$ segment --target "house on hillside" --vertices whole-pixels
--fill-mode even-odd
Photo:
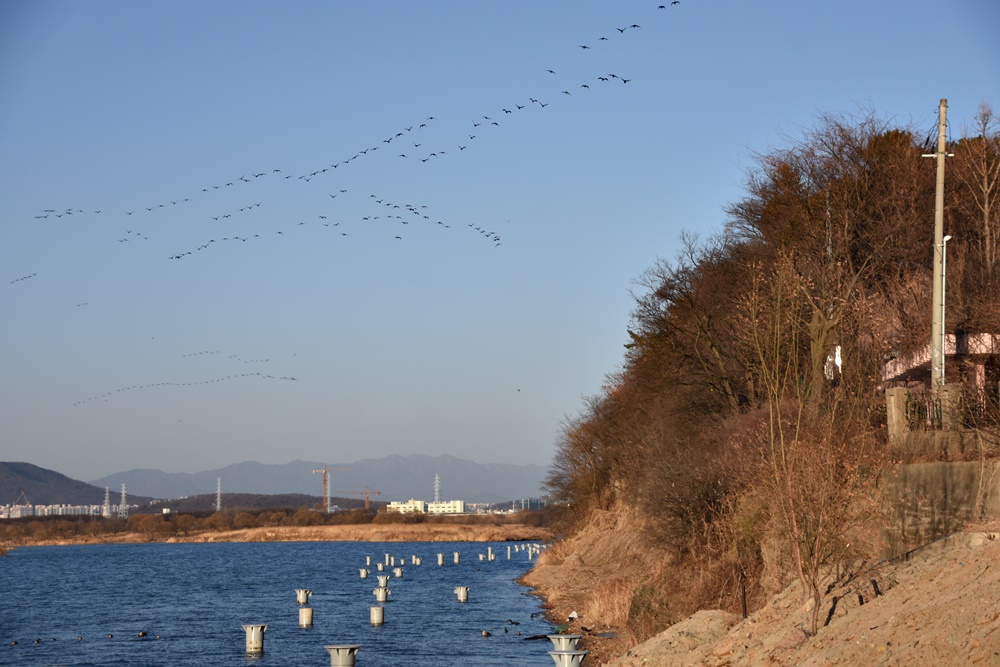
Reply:
[[[984,419],[996,420],[1000,415],[1000,334],[959,332],[945,335],[944,356],[945,384],[938,395],[931,391],[931,362],[932,352],[930,343],[912,355],[897,357],[884,364],[881,387],[885,390],[887,403],[887,419],[890,438],[904,437],[911,430],[940,428],[951,430],[972,426]]]

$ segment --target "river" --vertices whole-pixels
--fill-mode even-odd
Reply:
[[[271,543],[126,544],[17,548],[0,561],[0,665],[90,665],[250,667],[330,665],[326,644],[360,644],[357,666],[438,667],[450,665],[551,665],[549,640],[529,641],[524,638],[552,633],[552,627],[542,614],[541,601],[515,580],[532,566],[524,543],[459,543],[284,542]],[[370,608],[377,605],[373,591],[379,574],[393,574],[391,566],[381,573],[375,567],[388,554],[403,568],[401,577],[389,580],[390,597],[384,606],[384,625],[372,627]],[[263,655],[247,656],[244,624],[266,624]],[[300,627],[296,589],[311,589],[312,627]],[[454,587],[470,586],[468,602],[458,602]],[[368,556],[371,560],[369,579],[359,576]],[[492,547],[496,560],[479,560]],[[445,554],[444,566],[438,566],[437,553]],[[423,559],[421,566],[412,565],[413,555]],[[455,551],[460,552],[460,564],[452,562]]]

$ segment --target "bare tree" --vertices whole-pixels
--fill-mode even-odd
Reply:
[[[951,207],[956,217],[956,242],[967,248],[967,268],[964,288],[973,293],[967,296],[967,311],[973,311],[992,301],[1000,258],[1000,119],[995,117],[991,105],[983,101],[976,116],[971,138],[961,140],[954,149],[953,172],[956,186]],[[976,314],[970,312],[963,319],[976,319]],[[986,324],[996,326],[996,321]]]
[[[751,477],[745,487],[762,489],[771,511],[782,528],[805,600],[812,600],[811,632],[816,633],[824,588],[834,565],[848,553],[851,537],[878,513],[875,490],[880,476],[876,443],[866,419],[865,401],[852,400],[828,401],[819,406],[806,395],[809,386],[802,381],[802,368],[808,361],[799,342],[801,334],[809,330],[811,306],[792,257],[783,256],[771,271],[757,270],[744,297],[743,317],[748,341],[759,363],[754,371],[766,393],[759,429],[748,434],[750,455],[745,473]]]

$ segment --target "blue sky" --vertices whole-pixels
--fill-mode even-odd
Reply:
[[[659,257],[674,257],[682,230],[710,235],[725,221],[725,207],[738,199],[754,154],[785,146],[823,115],[867,113],[928,133],[935,125],[938,99],[948,97],[952,134],[959,135],[982,100],[998,103],[1000,6],[991,0],[838,2],[689,0],[658,10],[658,2],[66,2],[6,0],[0,14],[0,460],[27,460],[84,480],[139,466],[191,472],[248,460],[280,464],[297,458],[338,463],[391,454],[450,454],[482,462],[549,463],[560,427],[621,363],[636,277]]]

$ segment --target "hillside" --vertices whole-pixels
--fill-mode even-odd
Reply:
[[[692,569],[674,569],[671,561],[658,561],[635,535],[648,525],[640,516],[608,512],[597,515],[588,527],[543,553],[524,581],[545,598],[554,620],[563,621],[574,611],[578,617],[567,624],[568,632],[584,634],[584,648],[592,652],[587,663],[612,667],[708,667],[830,665],[931,665],[1000,664],[1000,618],[995,601],[1000,595],[1000,521],[979,525],[936,541],[893,560],[862,560],[844,564],[839,576],[831,576],[820,603],[820,626],[814,637],[805,631],[810,624],[812,601],[804,604],[800,583],[785,578],[776,591],[750,610],[745,620],[738,612],[709,607],[695,609],[683,597],[705,573]],[[643,615],[642,605],[656,603],[677,610],[689,607],[644,641],[625,626]],[[655,601],[630,595],[629,581],[666,571],[666,585],[656,592]]]
[[[830,622],[810,637],[801,628],[808,624],[809,608],[803,605],[798,585],[792,585],[747,619],[720,611],[701,611],[606,664],[610,667],[639,667],[650,665],[669,667],[770,664],[775,666],[884,665],[1000,665],[1000,616],[994,603],[1000,593],[1000,543],[996,532],[960,533],[929,546],[905,560],[879,564],[856,571],[853,578],[842,582],[831,590],[821,611]]]
[[[266,509],[277,509],[292,510],[304,507],[322,507],[322,497],[304,494],[265,494],[223,493],[222,498],[223,509],[259,510]],[[215,510],[216,494],[201,494],[176,499],[151,501],[153,508],[169,507],[172,512],[209,512]],[[365,507],[363,499],[330,497],[331,504],[346,510]],[[383,503],[372,503],[376,508]]]
[[[993,287],[1000,278],[1000,237],[994,228],[1000,201],[988,194],[1000,187],[1000,122],[984,102],[965,136],[939,140],[938,156],[949,155],[947,223],[914,224],[930,218],[943,172],[926,160],[922,134],[870,113],[854,116],[825,115],[788,145],[756,156],[742,197],[727,206],[724,232],[708,239],[687,234],[675,259],[659,259],[639,277],[623,363],[562,430],[548,481],[565,511],[568,538],[547,554],[536,574],[557,607],[613,628],[626,646],[650,638],[701,610],[755,615],[795,582],[796,596],[810,598],[813,612],[795,620],[800,636],[819,636],[831,598],[830,582],[860,563],[898,554],[988,516],[995,479],[990,461],[1000,458],[1000,345],[993,343],[1000,328],[1000,303]],[[929,485],[918,475],[904,485],[893,478],[900,466],[947,461],[956,469]],[[946,309],[929,309],[932,291],[943,294],[945,242],[949,240]],[[920,362],[933,340],[939,352],[935,364]],[[960,462],[977,482],[960,487]],[[945,489],[941,501],[922,491],[933,486]],[[944,321],[928,327],[931,313],[946,315]],[[968,503],[952,509],[960,488]],[[759,652],[742,664],[766,664]],[[731,664],[727,653],[711,664]]]
[[[42,504],[99,505],[103,503],[105,495],[105,488],[72,479],[60,473],[25,462],[0,462],[0,504]],[[130,501],[136,503],[147,503],[151,498],[129,495]],[[112,488],[112,502],[116,503],[120,497],[120,485]]]

